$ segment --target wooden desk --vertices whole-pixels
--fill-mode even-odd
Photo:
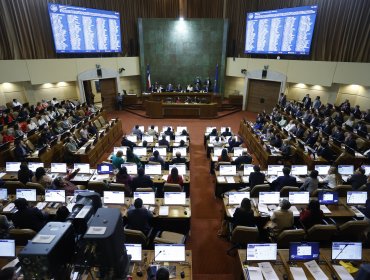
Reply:
[[[211,103],[207,104],[199,103],[190,104],[184,103],[165,103],[157,101],[145,101],[146,115],[151,118],[167,118],[176,117],[203,118],[213,118],[217,116],[218,107],[217,109],[217,103]]]

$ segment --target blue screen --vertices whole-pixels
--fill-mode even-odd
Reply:
[[[121,42],[120,19],[119,12],[92,9],[54,4],[49,2],[48,7],[55,47],[57,53],[83,53],[106,52],[121,52]]]
[[[310,49],[314,28],[317,10],[317,6],[306,6],[302,7],[282,9],[250,13],[247,14],[246,31],[245,53],[276,54],[288,54],[307,55],[310,53]]]
[[[337,192],[333,192],[329,191],[330,192],[320,191],[318,195],[318,199],[320,204],[338,204],[338,194]]]
[[[300,243],[292,242],[294,243],[290,243],[289,256],[290,261],[298,261],[315,260],[319,259],[319,251],[320,251],[318,242],[304,242]]]
[[[113,172],[113,166],[112,164],[108,164],[102,163],[103,164],[98,164],[97,166],[97,170],[98,174],[109,174]]]

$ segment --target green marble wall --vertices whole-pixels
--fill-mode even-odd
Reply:
[[[228,21],[221,19],[192,19],[181,21],[177,19],[138,19],[140,51],[140,64],[142,76],[142,88],[145,89],[146,81],[146,64],[150,65],[151,80],[153,84],[156,80],[165,87],[169,83],[175,84],[180,83],[184,87],[188,84],[193,82],[198,75],[203,82],[209,76],[213,87],[215,76],[216,64],[219,64],[219,92],[223,92],[226,57],[226,45],[228,26]]]

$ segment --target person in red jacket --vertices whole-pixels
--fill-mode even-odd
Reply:
[[[322,220],[324,216],[323,212],[320,208],[320,205],[318,200],[311,200],[309,203],[307,208],[303,210],[300,214],[300,220],[304,226],[306,230],[307,230],[316,224],[321,224]]]
[[[9,128],[6,132],[5,134],[4,132],[3,139],[3,143],[12,142],[14,142],[15,138],[11,130]]]
[[[178,174],[178,170],[175,166],[173,169],[172,167],[170,174],[167,179],[167,183],[178,184],[181,186],[183,186],[183,180],[182,176]]]

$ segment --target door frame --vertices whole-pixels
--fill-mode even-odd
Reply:
[[[115,78],[116,82],[117,91],[120,92],[122,91],[120,83],[120,78],[119,74],[116,70],[105,68],[101,68],[102,75],[100,76],[97,75],[97,70],[95,69],[88,70],[78,74],[77,80],[78,80],[79,93],[80,101],[82,102],[86,102],[86,97],[83,84],[84,81],[92,80],[109,79]]]
[[[287,76],[283,73],[270,70],[267,71],[267,75],[266,78],[262,78],[262,68],[261,70],[247,71],[245,75],[244,84],[243,94],[243,98],[242,111],[246,111],[249,91],[248,93],[249,87],[249,79],[259,80],[263,80],[275,82],[280,82],[280,93],[285,92],[287,80]],[[275,101],[278,102],[278,99]]]

